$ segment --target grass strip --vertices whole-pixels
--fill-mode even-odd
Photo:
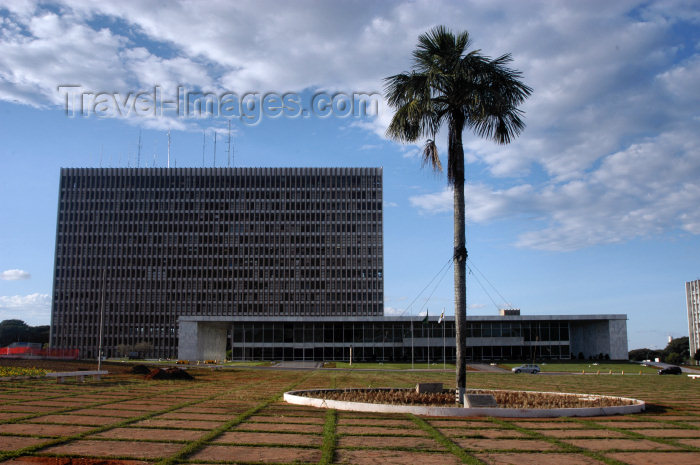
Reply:
[[[660,438],[649,436],[633,431],[612,426],[602,425],[590,420],[576,419],[574,421],[588,426],[594,429],[600,429],[609,431],[618,432],[630,438],[640,440],[647,440],[666,445],[680,448],[686,451],[696,452],[700,451],[700,447],[693,446],[681,443],[676,440],[669,438]]]
[[[170,457],[158,461],[156,465],[171,465],[185,460],[190,455],[196,452],[225,432],[247,420],[249,418],[280,399],[281,395],[277,393],[259,404],[238,415],[237,417],[223,424],[196,440],[192,441]],[[283,392],[292,390],[311,376],[313,371],[290,385],[284,388]]]
[[[514,430],[522,433],[534,439],[542,440],[550,443],[561,449],[561,452],[581,454],[600,461],[610,465],[628,465],[623,462],[610,458],[600,453],[593,451],[567,443],[556,438],[550,437],[543,434],[514,424],[500,419],[491,417],[490,420],[504,428]]]
[[[440,432],[440,431],[418,416],[409,413],[408,416],[412,421],[432,438],[447,449],[451,453],[459,458],[464,463],[470,465],[484,465],[485,463],[474,456],[467,453],[466,451]]]
[[[336,427],[337,423],[337,412],[333,409],[329,409],[326,413],[325,421],[323,431],[323,442],[321,448],[322,455],[318,465],[328,465],[333,463],[337,441]]]
[[[44,412],[38,412],[11,419],[0,421],[0,425],[5,424],[18,423],[38,417],[50,415],[58,415],[72,412],[74,411],[97,407],[110,404],[115,403],[115,399],[110,399],[110,400],[88,404],[85,404],[77,406],[72,406]],[[160,395],[163,393],[158,392],[156,393],[145,394],[128,400],[146,399]],[[167,393],[181,391],[185,389],[184,387],[165,391]]]
[[[39,398],[33,397],[25,399],[7,402],[3,404],[6,406],[21,405],[28,401],[37,401],[54,400],[62,398],[69,396],[73,392],[65,392],[65,391],[58,394],[48,396]],[[104,391],[94,390],[86,392],[81,393],[80,396],[85,395],[100,394],[104,392],[114,391],[122,389],[121,385],[109,389],[109,391]],[[6,421],[0,421],[0,424],[4,424]],[[133,381],[129,381],[130,383],[134,383]],[[70,388],[66,385],[66,389]],[[28,391],[31,392],[36,392],[34,391]]]
[[[203,401],[210,400],[220,397],[223,393],[217,393],[206,398],[189,401],[174,405],[164,409],[147,413],[138,417],[126,419],[118,423],[101,426],[84,432],[53,439],[43,443],[12,451],[0,452],[0,462],[8,459],[15,458],[22,455],[31,454],[42,449],[62,444],[113,429],[124,427],[137,422],[146,420],[178,409],[197,404]],[[231,390],[229,393],[245,388],[250,387],[250,385],[244,385]],[[158,392],[147,395],[138,398],[150,397],[154,397],[163,393]],[[177,389],[166,391],[169,392],[188,389],[189,385]]]

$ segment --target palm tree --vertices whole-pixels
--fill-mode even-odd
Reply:
[[[462,402],[466,386],[466,266],[467,254],[465,238],[465,203],[464,196],[465,174],[462,136],[464,129],[469,129],[479,136],[490,139],[500,144],[507,144],[524,130],[523,112],[517,108],[531,93],[532,89],[520,81],[521,73],[505,66],[512,61],[510,53],[494,59],[481,55],[479,50],[467,51],[470,45],[469,33],[465,31],[456,36],[444,26],[439,26],[419,36],[417,48],[413,52],[413,66],[411,71],[385,78],[385,97],[396,112],[387,130],[387,136],[402,142],[415,142],[423,138],[427,139],[422,154],[424,164],[429,164],[437,171],[442,171],[442,166],[434,139],[443,124],[447,124],[448,138],[447,179],[453,189],[454,209],[454,276],[456,343],[456,383],[458,390],[458,402]]]

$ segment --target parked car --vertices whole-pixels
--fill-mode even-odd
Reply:
[[[512,368],[512,372],[513,372],[517,374],[521,373],[526,373],[537,374],[541,371],[539,366],[535,364],[524,364],[520,366]]]
[[[680,367],[676,366],[671,366],[658,370],[658,374],[661,375],[671,374],[676,375],[681,375],[682,371]]]

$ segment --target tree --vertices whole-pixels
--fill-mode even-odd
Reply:
[[[49,332],[50,328],[48,325],[36,326],[29,326],[23,320],[14,319],[0,321],[0,347],[6,346],[14,342],[26,342],[47,343],[49,340]]]
[[[636,349],[629,351],[628,356],[629,361],[635,361],[640,362],[646,360],[653,360],[658,357],[660,358],[662,355],[662,351],[645,348],[640,349]]]
[[[697,362],[699,362],[695,364],[699,364],[700,362],[700,349],[696,351],[693,357],[693,359]]]
[[[668,364],[669,363],[682,363],[690,358],[690,354],[689,337],[685,336],[687,337],[682,337],[673,339],[669,342],[663,352],[663,356],[662,360],[666,360]],[[669,356],[674,353],[678,355],[679,361],[673,362],[668,361]]]
[[[681,357],[681,355],[676,352],[671,352],[666,355],[666,356],[664,361],[669,364],[676,365],[681,364],[683,360]]]
[[[465,238],[465,176],[462,134],[467,128],[479,136],[506,145],[524,130],[523,112],[517,108],[531,94],[532,89],[520,81],[521,73],[505,66],[512,61],[510,53],[494,59],[481,55],[478,50],[468,51],[470,44],[469,34],[465,31],[456,35],[441,25],[419,36],[417,48],[413,52],[413,70],[385,78],[385,96],[389,104],[396,112],[387,130],[387,136],[402,142],[415,142],[426,138],[422,155],[424,164],[429,164],[438,172],[442,167],[435,140],[441,127],[447,124],[448,140],[447,179],[453,189],[454,213],[454,269],[456,348],[457,363],[456,380],[460,402],[466,387],[466,261],[468,257]]]

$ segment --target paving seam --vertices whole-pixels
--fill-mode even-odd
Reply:
[[[434,427],[424,419],[412,414],[407,414],[407,417],[410,419],[437,442],[447,449],[447,451],[459,458],[464,463],[470,465],[486,465],[486,463],[473,455],[450,439],[441,433],[438,429]]]
[[[281,395],[279,393],[272,396],[255,406],[240,414],[233,419],[214,429],[197,440],[189,442],[188,445],[169,457],[158,461],[156,465],[171,465],[186,461],[188,457],[200,450],[207,445],[216,445],[210,442],[232,428],[244,422],[259,411],[270,405],[280,399]],[[311,372],[300,379],[284,388],[282,393],[291,390],[308,379],[314,372]],[[265,380],[267,384],[271,380]]]
[[[621,433],[633,439],[649,440],[650,441],[666,445],[677,447],[682,449],[686,452],[696,452],[700,451],[700,447],[693,446],[680,443],[677,439],[667,438],[657,438],[621,428],[598,424],[593,421],[589,420],[575,419],[574,421],[591,426],[594,429],[600,429],[617,432]],[[672,428],[675,429],[682,429],[680,428]],[[694,430],[696,428],[689,428]]]
[[[18,417],[14,419],[9,419],[4,421],[0,421],[0,425],[4,424],[17,423],[43,416],[52,415],[58,415],[72,412],[73,411],[81,410],[87,408],[91,408],[116,403],[113,398],[108,401],[95,403],[72,407],[66,407],[66,408],[26,415],[22,417]],[[154,394],[153,393],[135,397],[138,399],[154,397],[163,393],[158,393]],[[177,392],[185,389],[184,387],[180,389],[174,389],[164,392]]]
[[[20,405],[24,404],[28,401],[36,401],[53,400],[68,397],[70,397],[71,392],[64,392],[57,395],[45,397],[39,399],[33,398],[25,399],[12,402],[5,403],[6,406]],[[117,386],[112,388],[104,392],[111,392],[123,389],[123,386]],[[98,390],[90,391],[86,392],[80,395],[89,394],[97,394],[101,392]],[[138,381],[130,381],[137,385],[141,383]],[[0,421],[0,425],[5,422]],[[33,390],[28,392],[34,392]]]
[[[604,454],[586,449],[572,444],[567,443],[556,438],[550,437],[538,432],[522,427],[501,419],[491,417],[490,420],[495,423],[505,428],[515,430],[532,437],[533,438],[542,440],[550,443],[560,448],[560,451],[552,451],[552,453],[556,452],[569,453],[576,453],[590,457],[610,465],[627,465],[626,463],[606,456]]]
[[[65,437],[58,438],[48,442],[8,452],[0,452],[0,461],[5,460],[27,454],[34,454],[42,449],[85,438],[85,437],[117,428],[124,427],[136,422],[145,420],[162,414],[205,401],[214,399],[224,394],[229,394],[250,386],[262,383],[262,381],[241,386],[223,393],[218,393],[211,396],[174,405],[165,409],[147,413],[139,417],[128,419],[118,423],[95,428],[91,430]],[[180,388],[164,391],[167,393],[182,391],[191,387],[185,386]],[[164,394],[160,392],[154,394],[137,397],[138,399],[158,396]],[[106,405],[114,401],[103,403],[96,405]]]

